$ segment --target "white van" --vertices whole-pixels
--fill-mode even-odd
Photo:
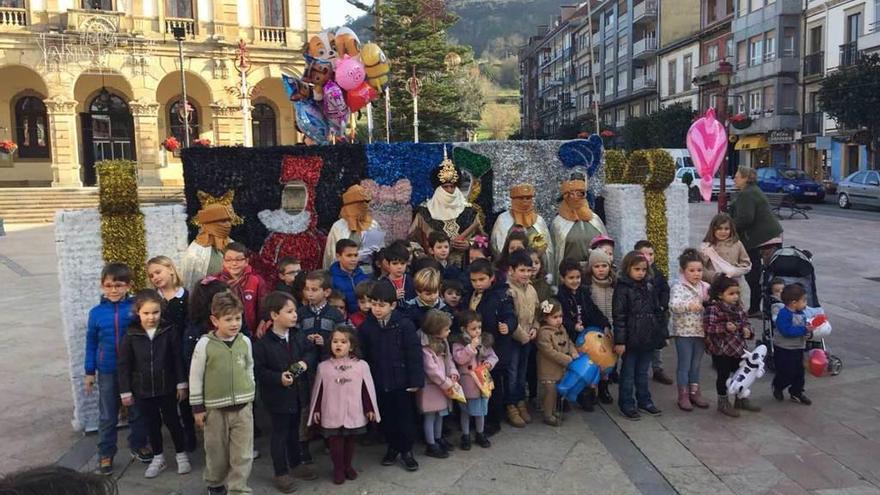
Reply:
[[[671,156],[675,162],[676,170],[685,167],[692,167],[694,166],[690,156],[689,152],[685,147],[680,149],[664,149],[664,151],[668,152]]]

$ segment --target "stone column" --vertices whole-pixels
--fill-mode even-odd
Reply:
[[[79,149],[80,141],[77,134],[77,126],[76,101],[65,96],[58,95],[44,100],[47,110],[48,123],[50,138],[51,159],[53,176],[52,187],[82,187],[80,172]]]
[[[159,176],[159,171],[161,164],[159,153],[158,118],[159,103],[142,99],[137,99],[129,102],[134,124],[134,138],[137,152],[140,186],[161,186],[162,182]]]

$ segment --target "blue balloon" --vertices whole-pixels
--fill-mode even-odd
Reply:
[[[299,130],[318,144],[325,145],[329,144],[330,126],[319,105],[312,101],[299,101],[294,103],[296,112],[296,122]]]
[[[568,366],[565,374],[557,385],[557,390],[562,397],[571,402],[576,402],[578,397],[585,388],[598,385],[602,375],[610,370],[603,370],[595,363],[590,358],[587,354],[581,353],[578,358],[574,359]],[[583,330],[578,336],[575,341],[576,346],[579,350],[584,343],[586,335],[591,332],[603,332],[603,330],[597,327],[591,326]]]

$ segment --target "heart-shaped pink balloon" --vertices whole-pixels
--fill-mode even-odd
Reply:
[[[724,161],[726,153],[728,142],[726,129],[722,123],[715,118],[715,109],[709,108],[704,116],[696,120],[691,126],[687,134],[687,145],[691,158],[700,177],[699,189],[703,198],[706,202],[710,202],[714,176]]]

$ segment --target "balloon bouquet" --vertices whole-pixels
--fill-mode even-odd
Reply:
[[[290,100],[294,102],[296,123],[300,131],[316,143],[324,145],[332,143],[337,139],[345,140],[347,124],[352,112],[357,112],[378,98],[388,83],[389,66],[385,55],[379,46],[374,43],[367,43],[361,46],[358,36],[347,26],[332,31],[326,30],[311,37],[304,49],[306,68],[303,78],[281,75]]]

